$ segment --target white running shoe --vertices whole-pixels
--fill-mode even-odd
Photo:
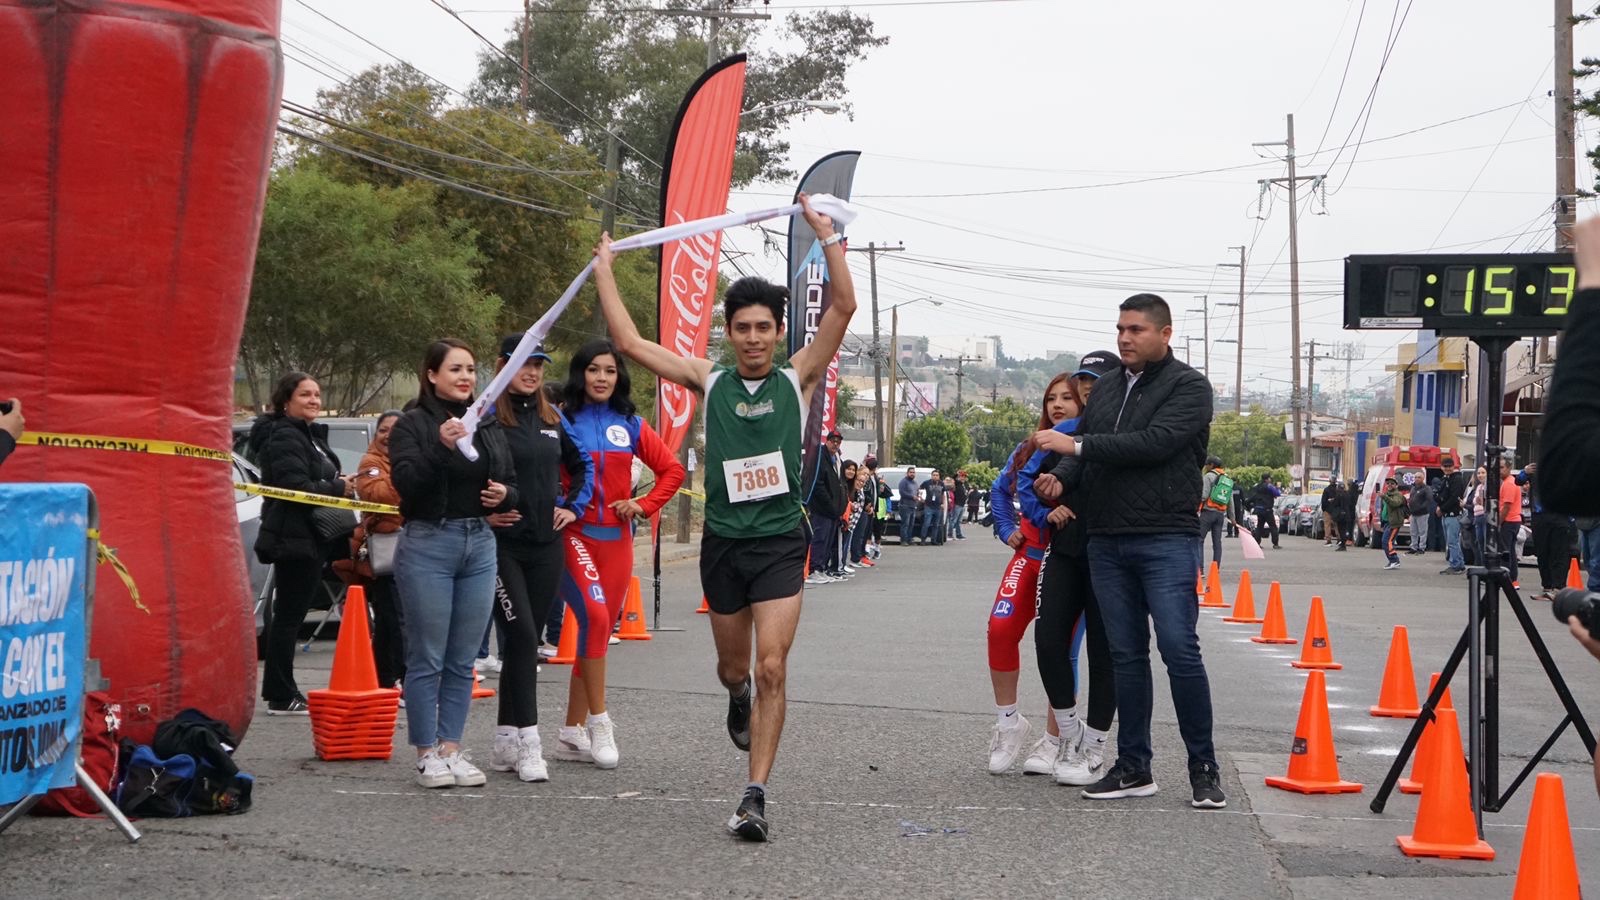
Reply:
[[[443,756],[442,759],[456,786],[469,787],[483,786],[486,782],[486,775],[470,761],[470,752],[465,750],[459,750],[454,753]]]
[[[474,663],[474,670],[483,676],[498,675],[502,670],[502,662],[492,653],[488,656],[476,659]]]
[[[416,781],[422,788],[443,788],[456,786],[456,780],[445,761],[440,757],[435,749],[431,749],[416,760],[415,766],[417,771]]]
[[[617,645],[621,643],[621,638],[614,634],[609,637],[608,642],[609,645]]]
[[[536,731],[527,737],[518,737],[516,744],[516,769],[519,779],[525,782],[547,782],[549,778],[548,769],[542,754],[542,744],[540,738]]]
[[[1023,773],[1027,775],[1050,775],[1055,771],[1058,759],[1062,751],[1063,742],[1061,738],[1045,733],[1034,745],[1023,764]]]
[[[1097,773],[1104,763],[1103,749],[1098,746],[1088,746],[1090,742],[1079,741],[1065,748],[1054,773],[1054,781],[1059,785],[1087,786],[1095,783],[1098,777]]]
[[[619,761],[619,753],[615,740],[613,723],[608,719],[587,725],[591,756],[596,767],[602,769],[615,769]]]
[[[538,657],[542,660],[553,658],[558,654],[558,648],[554,645],[547,642],[540,644],[536,652]]]
[[[590,763],[594,761],[591,751],[590,739],[585,728],[581,726],[561,726],[559,733],[557,746],[553,752],[553,757],[558,760]]]
[[[1019,713],[1014,724],[1009,727],[996,724],[993,729],[988,767],[990,774],[999,775],[1008,772],[1015,762],[1031,730],[1028,720]]]
[[[810,586],[818,586],[831,583],[834,581],[819,571],[814,571],[804,579],[804,584]]]
[[[490,767],[493,771],[502,772],[516,771],[519,757],[517,734],[514,732],[507,734],[497,731],[494,736],[494,741],[491,753]]]

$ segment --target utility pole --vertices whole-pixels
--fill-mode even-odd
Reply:
[[[1306,439],[1308,450],[1303,465],[1302,485],[1306,488],[1310,487],[1309,450],[1315,412],[1315,387],[1314,372],[1316,359],[1338,360],[1340,356],[1333,354],[1319,356],[1317,352],[1317,339],[1310,339],[1307,357],[1307,366]]]
[[[959,355],[954,358],[942,358],[939,362],[946,363],[953,362],[957,365],[955,374],[958,382],[955,410],[957,420],[964,420],[963,386],[963,381],[966,376],[964,369],[964,363],[970,361],[981,361],[982,357],[968,357],[964,355]]]
[[[524,15],[521,23],[520,34],[520,47],[521,55],[519,95],[522,116],[526,118],[528,114],[528,96],[529,86],[528,82],[529,62],[529,34],[532,11],[532,0],[524,0]]]
[[[1281,146],[1285,147],[1288,172],[1287,178],[1259,180],[1263,184],[1286,184],[1288,196],[1290,273],[1290,299],[1293,383],[1292,398],[1300,399],[1300,321],[1297,186],[1300,180],[1319,182],[1323,176],[1298,176],[1294,138],[1294,118],[1291,112],[1286,119],[1286,140],[1279,142],[1258,142],[1252,146]],[[1295,450],[1301,464],[1303,485],[1308,472],[1309,456],[1309,444],[1299,416],[1294,417],[1294,434]]]
[[[883,464],[888,465],[889,461],[885,451],[886,444],[883,373],[884,350],[880,337],[876,260],[879,253],[905,251],[903,243],[896,247],[880,246],[871,241],[865,248],[846,246],[846,252],[863,252],[868,254],[869,262],[872,323],[873,331],[871,353],[874,363],[874,417],[876,437],[875,451],[884,455]]]
[[[1237,310],[1236,369],[1235,400],[1235,413],[1242,416],[1242,363],[1244,340],[1246,246],[1240,245],[1227,248],[1239,252],[1239,262],[1218,264],[1222,267],[1236,267],[1239,271],[1238,299],[1236,304]]]
[[[884,436],[886,450],[881,461],[882,465],[894,465],[893,448],[896,433],[895,418],[898,403],[899,389],[898,328],[898,303],[891,309],[890,374],[890,395],[888,399],[887,420],[887,429]],[[880,402],[885,398],[880,397]]]
[[[1554,0],[1554,52],[1555,176],[1556,180],[1555,219],[1555,247],[1558,252],[1569,252],[1573,247],[1572,236],[1577,200],[1575,164],[1575,138],[1574,109],[1572,0]],[[1537,342],[1537,357],[1540,362],[1548,361],[1550,354],[1550,338],[1544,337]]]
[[[1209,348],[1211,342],[1209,336],[1209,295],[1195,295],[1195,299],[1201,300],[1201,306],[1198,310],[1190,308],[1189,312],[1198,312],[1202,314],[1203,330],[1203,351],[1204,371],[1209,381],[1211,373],[1209,359]]]
[[[719,60],[718,41],[722,20],[771,20],[771,14],[749,10],[718,9],[713,5],[703,9],[656,9],[648,11],[663,15],[684,16],[708,20],[707,51],[707,69]]]

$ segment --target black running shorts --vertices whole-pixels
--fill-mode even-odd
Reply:
[[[717,614],[734,614],[754,603],[797,595],[801,592],[804,581],[804,570],[809,542],[804,526],[799,524],[793,531],[782,535],[756,538],[725,538],[706,531],[702,537],[700,567],[703,590],[710,609]]]

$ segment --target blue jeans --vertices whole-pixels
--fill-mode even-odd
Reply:
[[[921,535],[924,542],[934,544],[942,544],[944,540],[943,524],[939,508],[930,506],[923,509],[923,519]]]
[[[1580,543],[1584,560],[1584,564],[1587,568],[1587,589],[1592,592],[1600,592],[1600,527],[1580,532]]]
[[[962,519],[960,507],[950,511],[948,518],[950,532],[949,536],[958,539],[964,539],[961,525]]]
[[[1385,553],[1389,563],[1399,562],[1399,556],[1395,549],[1395,539],[1399,529],[1397,527],[1385,524],[1382,528],[1380,545]]]
[[[1153,691],[1149,654],[1150,624],[1154,623],[1157,646],[1166,669],[1179,727],[1187,749],[1189,764],[1215,763],[1212,702],[1196,629],[1199,609],[1194,599],[1194,577],[1201,560],[1199,542],[1189,533],[1092,536],[1088,548],[1091,575],[1108,642],[1116,686],[1119,761],[1139,772],[1150,772],[1152,759],[1151,730]]]
[[[898,505],[897,511],[900,519],[900,541],[902,545],[910,543],[915,538],[916,525],[918,518],[915,503],[901,500]]]
[[[496,566],[496,544],[488,524],[482,518],[406,522],[396,553],[395,576],[403,608],[407,665],[404,685],[408,739],[414,747],[428,747],[445,742],[459,742],[463,734],[474,683],[473,663],[492,611]]]
[[[1460,537],[1461,527],[1461,520],[1459,516],[1442,516],[1441,522],[1445,545],[1446,563],[1449,568],[1458,569],[1464,566]]]
[[[1476,565],[1486,567],[1489,563],[1486,553],[1488,529],[1486,515],[1474,515],[1473,523],[1475,543]]]
[[[839,521],[837,516],[814,513],[809,514],[813,537],[810,552],[810,570],[814,572],[833,572],[837,566],[837,548],[839,533]]]

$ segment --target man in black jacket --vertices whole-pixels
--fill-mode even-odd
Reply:
[[[1226,806],[1212,740],[1212,702],[1196,630],[1198,612],[1192,589],[1200,563],[1198,507],[1201,497],[1201,475],[1213,412],[1213,388],[1202,374],[1175,359],[1170,349],[1171,315],[1167,302],[1152,294],[1137,294],[1121,303],[1117,345],[1123,368],[1101,378],[1087,403],[1076,439],[1047,430],[1035,434],[1040,446],[1063,457],[1058,465],[1035,481],[1037,495],[1050,502],[1081,484],[1089,548],[1090,567],[1115,670],[1118,717],[1118,759],[1107,775],[1082,793],[1093,800],[1148,796],[1158,791],[1152,776],[1151,720],[1153,693],[1149,654],[1149,627],[1153,620],[1159,650],[1168,673],[1179,728],[1187,748],[1193,807],[1218,808]]]
[[[1461,517],[1466,490],[1466,476],[1457,470],[1453,456],[1446,454],[1441,461],[1442,477],[1439,490],[1435,496],[1435,505],[1443,533],[1447,566],[1438,574],[1458,574],[1466,571],[1461,546]]]
[[[827,435],[816,456],[815,470],[805,504],[809,517],[813,535],[810,554],[811,573],[805,582],[810,585],[826,584],[838,580],[830,574],[837,565],[839,525],[844,509],[843,488],[841,482],[839,450],[842,444],[842,435],[835,431]]]

